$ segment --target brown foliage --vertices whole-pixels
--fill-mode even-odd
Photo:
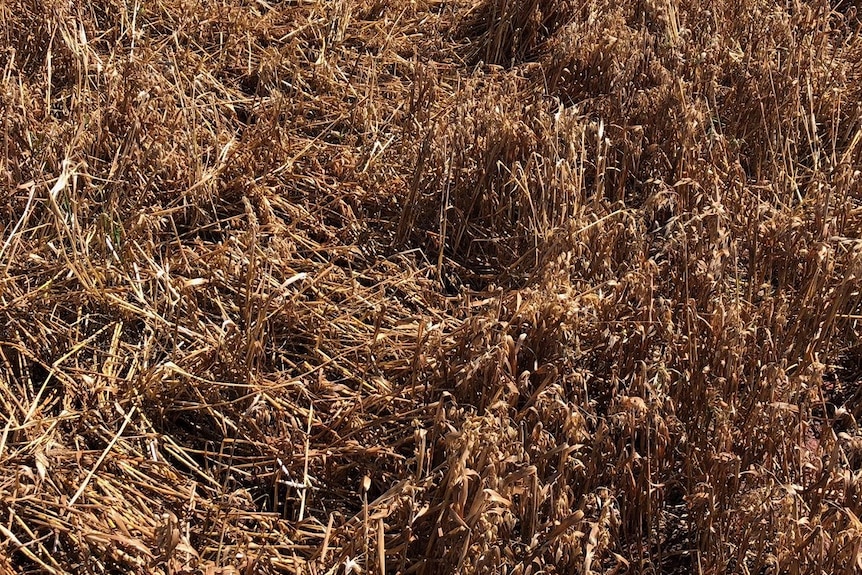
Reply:
[[[862,342],[862,38],[855,8],[825,1],[513,1],[13,0],[0,4],[0,215],[0,573],[747,573],[853,573],[862,568]]]

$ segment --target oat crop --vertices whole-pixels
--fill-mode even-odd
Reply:
[[[0,574],[444,574],[848,574],[862,571],[862,62],[862,17],[858,3],[838,0],[332,0],[3,0],[0,11]]]

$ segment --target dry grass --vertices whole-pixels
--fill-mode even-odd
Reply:
[[[0,363],[0,573],[510,573],[788,573],[856,573],[862,566],[862,212],[862,20],[847,1],[481,0],[297,0],[8,0],[0,3]]]

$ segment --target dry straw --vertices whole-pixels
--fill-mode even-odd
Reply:
[[[845,1],[521,1],[6,0],[0,14],[0,573],[412,573],[700,573],[855,573],[862,568],[862,343],[862,40],[858,10]]]

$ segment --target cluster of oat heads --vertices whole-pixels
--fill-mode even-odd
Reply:
[[[0,573],[774,573],[853,573],[862,568],[862,344],[862,19],[850,2],[522,0],[517,1],[10,0],[0,3]]]

